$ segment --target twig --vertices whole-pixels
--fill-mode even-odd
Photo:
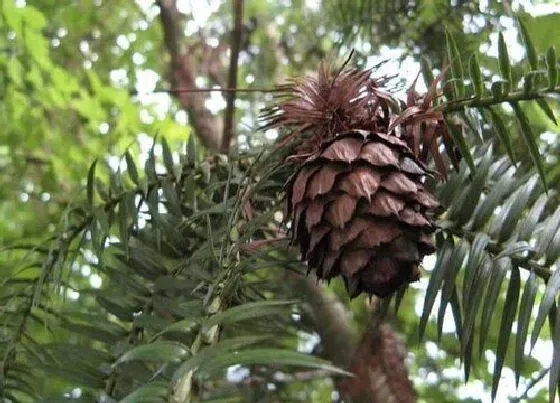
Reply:
[[[554,88],[552,89],[545,89],[532,92],[526,92],[522,91],[510,93],[502,97],[496,98],[491,96],[480,98],[475,97],[463,99],[454,100],[440,106],[436,109],[446,113],[461,111],[466,107],[475,108],[479,108],[491,106],[500,103],[534,100],[560,94],[560,88]]]
[[[552,274],[551,270],[532,259],[524,257],[518,257],[510,256],[510,260],[521,268],[530,271],[534,271],[536,275],[546,281],[549,279]],[[446,228],[445,230],[458,237],[466,239],[471,242],[475,239],[475,234],[476,233],[453,227],[455,228]],[[494,240],[490,240],[486,249],[491,255],[497,256],[503,251],[498,242]]]
[[[177,88],[190,88],[195,89],[196,70],[192,54],[181,49],[182,31],[180,24],[180,15],[176,6],[176,0],[158,0],[157,3],[160,9],[160,17],[164,39],[164,43],[171,57],[170,72],[171,86]],[[205,106],[205,95],[195,93],[204,91],[181,91],[174,92],[182,107],[188,114],[190,123],[206,148],[213,150],[219,149],[221,142],[221,132],[217,129],[219,125],[217,119]]]
[[[531,379],[527,386],[522,394],[515,398],[510,398],[510,403],[518,403],[527,398],[528,393],[537,383],[543,379],[548,372],[549,372],[550,368],[545,368],[540,371],[536,377]]]
[[[234,27],[231,34],[230,63],[228,77],[228,88],[236,88],[237,84],[237,77],[241,38],[242,32],[243,4],[243,0],[233,0]],[[230,147],[233,129],[235,112],[235,107],[236,91],[229,91],[227,97],[227,104],[225,114],[224,124],[221,147],[223,152],[227,153]]]
[[[280,236],[282,237],[277,237],[275,238],[258,240],[247,243],[242,245],[241,248],[242,249],[246,251],[255,251],[271,243],[273,243],[285,241],[289,239],[289,238],[285,236]]]
[[[156,89],[150,92],[153,93],[186,93],[193,92],[191,93],[208,92],[245,92],[249,93],[253,92],[258,93],[281,92],[286,90],[283,88],[229,88],[217,87],[215,88],[183,88],[161,89]]]

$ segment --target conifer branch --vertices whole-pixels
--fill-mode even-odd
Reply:
[[[551,270],[528,257],[527,258],[510,256],[510,259],[519,267],[528,271],[532,271],[539,277],[546,281],[549,279],[552,274]],[[471,243],[475,238],[476,234],[473,232],[453,227],[455,228],[445,228],[452,234],[460,238],[466,239]],[[495,240],[490,240],[486,249],[490,254],[496,256],[500,254],[503,250],[500,246],[499,242]]]
[[[480,97],[474,97],[450,101],[442,104],[438,107],[445,113],[448,113],[461,111],[466,108],[480,108],[489,107],[497,104],[509,102],[526,101],[541,99],[553,96],[560,96],[560,88],[555,88],[553,89],[547,89],[531,92],[520,91],[514,92],[498,97],[491,96],[479,98]]]

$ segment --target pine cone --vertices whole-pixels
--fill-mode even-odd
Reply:
[[[358,130],[353,130],[340,134],[331,141],[324,143],[318,151],[306,160],[287,185],[287,207],[289,215],[293,215],[292,229],[293,242],[299,245],[302,256],[315,271],[319,278],[328,279],[341,274],[352,297],[362,292],[384,297],[395,291],[401,284],[417,280],[419,275],[418,266],[424,256],[435,251],[429,234],[433,229],[429,214],[432,209],[438,206],[438,202],[423,189],[422,178],[427,174],[426,169],[414,156],[404,141],[394,136]]]
[[[341,274],[352,297],[364,292],[382,297],[388,296],[402,285],[419,278],[418,267],[424,256],[435,251],[429,234],[434,230],[433,217],[438,203],[423,186],[428,170],[424,163],[428,154],[433,155],[438,174],[442,177],[446,175],[445,164],[438,148],[438,138],[446,129],[442,114],[431,107],[437,81],[423,98],[410,89],[403,112],[391,94],[379,87],[380,82],[370,78],[370,72],[345,67],[334,73],[323,63],[316,77],[306,77],[285,88],[288,98],[266,111],[267,127],[282,127],[292,129],[282,143],[286,143],[296,135],[300,135],[300,144],[292,158],[301,164],[286,186],[288,219],[292,221],[292,241],[299,246],[303,258],[321,279],[329,279]]]

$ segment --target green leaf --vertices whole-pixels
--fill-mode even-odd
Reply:
[[[103,202],[108,203],[110,200],[110,198],[107,186],[101,181],[98,179],[94,181],[96,190]]]
[[[471,219],[480,198],[488,176],[488,172],[492,161],[492,152],[490,148],[479,165],[470,185],[465,190],[465,197],[453,204],[449,212],[449,217],[460,225],[464,224]]]
[[[492,95],[497,102],[501,102],[499,100],[504,97],[502,96],[507,93],[510,83],[507,82],[503,80],[499,80],[492,82],[491,87],[491,89]]]
[[[466,361],[470,356],[474,337],[472,337],[476,317],[483,298],[482,298],[488,282],[492,266],[489,258],[485,256],[484,260],[476,270],[471,283],[470,291],[467,297],[463,299],[463,309],[465,312],[463,337],[462,342],[462,351]]]
[[[455,327],[455,331],[458,339],[461,341],[463,336],[463,325],[461,313],[461,307],[459,301],[459,295],[458,297],[457,287],[454,288],[451,298],[449,301],[449,303],[452,309],[452,313],[454,321]]]
[[[352,374],[344,370],[334,366],[329,362],[304,353],[288,350],[269,348],[271,349],[255,349],[240,351],[229,352],[213,358],[201,364],[199,370],[203,376],[207,377],[232,365],[254,365],[258,364],[281,365],[285,365],[309,368],[325,371],[338,375],[352,376]]]
[[[144,344],[136,346],[129,350],[120,357],[113,366],[129,361],[136,360],[147,362],[176,362],[187,356],[190,349],[181,343],[170,341],[157,341],[150,344]]]
[[[471,173],[474,174],[476,170],[474,160],[471,152],[466,142],[464,130],[459,131],[454,125],[450,124],[447,117],[444,117],[446,124],[450,131],[452,135],[455,144],[458,148],[461,155],[465,160],[469,168]]]
[[[183,215],[181,204],[173,183],[169,180],[165,179],[167,180],[163,181],[162,187],[166,202],[166,206],[169,210],[172,213],[181,218]]]
[[[455,248],[451,257],[447,262],[448,267],[443,268],[444,272],[444,283],[442,288],[440,304],[438,310],[437,324],[438,336],[438,341],[441,337],[444,317],[447,305],[453,296],[453,293],[456,292],[456,288],[455,284],[457,275],[463,264],[469,249],[468,241],[467,243],[463,238]]]
[[[502,119],[498,113],[491,106],[486,109],[489,111],[492,123],[492,126],[495,130],[495,132],[500,140],[500,141],[504,146],[512,163],[515,165],[516,164],[516,160],[514,148],[508,131]]]
[[[538,287],[538,279],[533,270],[525,284],[522,298],[521,299],[518,317],[515,353],[515,367],[516,385],[518,387],[521,370],[522,372],[525,345],[527,338],[529,325],[531,318],[531,314],[535,300]]]
[[[537,242],[537,246],[539,257],[548,250],[549,246],[557,232],[560,225],[560,206],[555,211],[553,215],[546,220],[543,228],[539,235]]]
[[[550,310],[554,303],[560,289],[560,270],[556,269],[549,279],[544,292],[535,321],[531,338],[531,350],[534,348],[540,332]]]
[[[119,171],[115,172],[110,171],[109,177],[110,181],[110,185],[109,188],[112,196],[119,196],[120,194],[123,190],[122,177],[120,172],[120,168],[119,167]]]
[[[251,336],[240,336],[233,338],[221,340],[216,344],[207,346],[203,348],[191,357],[183,362],[173,375],[172,383],[177,383],[182,377],[191,371],[195,371],[200,365],[214,357],[218,357],[230,351],[237,351],[242,348],[251,345],[261,342],[269,338],[269,336],[258,335],[258,336],[253,335]]]
[[[542,194],[533,205],[529,211],[526,217],[522,223],[519,227],[520,228],[518,238],[519,240],[528,241],[536,227],[537,223],[538,223],[546,205],[548,201],[548,197],[546,194]]]
[[[460,112],[460,114],[464,121],[467,125],[470,131],[477,135],[478,140],[482,143],[484,142],[484,138],[482,132],[482,123],[480,119],[480,115],[475,108],[468,108]]]
[[[499,63],[500,71],[504,80],[508,83],[508,89],[507,87],[508,93],[511,86],[512,80],[511,71],[511,67],[508,53],[507,49],[502,32],[500,32],[499,35],[498,47],[499,59]]]
[[[541,110],[546,114],[549,119],[557,125],[557,121],[554,115],[554,113],[544,98],[538,98],[536,101]]]
[[[521,18],[517,18],[517,19],[525,46],[527,56],[529,60],[529,63],[531,70],[538,70],[538,58],[536,50],[528,31],[526,26]]]
[[[521,109],[517,102],[511,102],[510,104],[514,110],[521,128],[521,134],[528,148],[529,153],[531,156],[536,166],[540,176],[546,191],[547,189],[546,178],[545,176],[544,167],[542,159],[535,136],[527,118]]]
[[[422,340],[428,320],[438,292],[444,277],[446,267],[448,267],[448,262],[453,253],[454,247],[451,236],[445,239],[441,252],[439,250],[438,257],[434,269],[431,274],[427,288],[424,303],[423,310],[419,326],[419,339]]]
[[[523,90],[525,94],[529,94],[535,90],[536,78],[537,78],[535,72],[531,71],[524,76],[523,80]]]
[[[460,190],[465,188],[464,185],[468,178],[470,169],[464,161],[461,161],[458,172],[453,172],[449,177],[439,188],[438,194],[438,198],[443,206],[448,206],[457,198],[457,194],[460,193]]]
[[[189,334],[198,327],[198,321],[194,321],[191,319],[185,319],[174,323],[166,327],[162,330],[153,335],[152,340],[154,340],[165,334],[169,332],[176,332]]]
[[[102,292],[96,294],[96,301],[98,305],[107,310],[107,311],[123,321],[130,321],[130,319],[133,315],[137,308],[129,296],[119,296],[103,295],[103,289]]]
[[[484,95],[484,86],[481,72],[477,54],[473,53],[469,60],[469,68],[470,76],[473,86],[474,94],[478,99]]]
[[[169,174],[174,176],[174,166],[172,154],[169,146],[165,137],[163,137],[162,140],[162,149],[164,166]]]
[[[560,230],[557,230],[553,238],[549,244],[545,252],[546,257],[545,262],[545,266],[551,266],[556,259],[560,256]]]
[[[549,85],[549,89],[555,88],[558,82],[558,77],[557,58],[554,44],[552,45],[548,49],[546,57],[547,69]]]
[[[154,141],[148,153],[148,158],[146,159],[144,172],[148,181],[149,182],[154,182],[157,180],[157,176],[155,168],[155,138]]]
[[[496,353],[496,358],[493,375],[492,386],[492,400],[495,399],[497,390],[499,383],[510,336],[512,329],[512,325],[516,314],[519,296],[520,286],[520,275],[518,266],[512,266],[511,275],[501,320]]]
[[[119,217],[119,232],[120,240],[123,246],[125,254],[127,258],[129,254],[128,245],[129,238],[128,229],[128,213],[129,211],[128,200],[126,196],[120,200],[118,209]]]
[[[154,188],[148,193],[147,200],[148,209],[152,218],[153,230],[155,231],[156,241],[156,246],[158,251],[162,250],[161,249],[161,229],[159,226],[160,222],[159,211],[159,194],[157,188]]]
[[[560,378],[560,309],[556,310],[555,324],[552,337],[553,343],[554,348],[553,349],[552,362],[549,374],[549,403],[555,403],[555,398],[556,392]]]
[[[430,88],[434,80],[434,78],[431,65],[428,59],[424,57],[421,57],[421,69],[423,76],[424,81],[427,88]]]
[[[478,206],[474,214],[473,221],[471,227],[472,231],[478,231],[484,227],[504,197],[506,195],[511,191],[515,184],[513,180],[513,173],[510,171],[506,171],[502,176],[501,174],[499,181],[493,186],[491,190]]]
[[[455,98],[464,98],[465,91],[464,90],[464,80],[463,67],[461,61],[460,54],[457,47],[456,43],[451,33],[446,29],[445,33],[446,35],[446,43],[448,58],[451,64],[451,69],[454,80],[455,94]]]
[[[126,193],[125,197],[128,210],[128,214],[127,215],[128,217],[131,221],[131,225],[133,228],[137,225],[138,219],[138,211],[136,207],[136,192],[131,191],[131,192]]]
[[[471,289],[476,273],[481,265],[484,257],[486,257],[486,248],[490,240],[488,236],[484,233],[477,233],[471,245],[469,256],[464,274],[463,287],[463,291],[462,295],[463,301],[468,301],[468,297],[471,293]]]
[[[129,248],[130,253],[128,259],[120,253],[116,253],[115,257],[133,272],[154,282],[160,276],[167,274],[167,270],[161,258],[160,254],[145,246],[137,247],[130,245]]]
[[[139,178],[137,168],[135,163],[131,155],[128,150],[125,153],[125,158],[127,167],[127,171],[130,178],[134,184],[139,185]]]
[[[96,340],[107,344],[112,345],[118,341],[119,337],[124,336],[122,332],[112,332],[108,329],[104,329],[96,324],[83,324],[73,323],[67,322],[62,324],[62,327],[70,331],[71,332],[85,336],[93,340]]]
[[[187,144],[186,152],[187,158],[187,163],[191,166],[195,166],[196,164],[197,157],[196,152],[197,146],[196,148],[196,143],[195,136],[191,134],[188,139]]]
[[[87,199],[89,208],[92,209],[93,207],[94,192],[95,172],[97,162],[96,158],[93,163],[90,166],[87,176]]]
[[[91,368],[95,368],[101,365],[111,359],[111,357],[109,353],[83,345],[79,345],[61,342],[57,342],[49,345],[44,345],[54,361],[58,361],[57,357],[73,357],[76,362],[82,363],[87,365]]]
[[[110,224],[108,220],[108,216],[103,208],[104,207],[98,207],[93,210],[94,220],[93,219],[90,226],[91,234],[91,240],[93,248],[96,254],[98,259],[102,259],[104,248],[105,250],[105,243],[106,237],[109,232]]]
[[[480,323],[479,342],[479,355],[482,356],[487,336],[491,325],[491,321],[504,277],[505,279],[506,274],[511,267],[510,259],[501,259],[498,261],[494,262],[489,284],[485,297]]]
[[[508,201],[507,205],[503,207],[502,211],[498,215],[497,221],[502,221],[495,226],[491,224],[491,233],[494,234],[494,229],[499,229],[498,238],[498,242],[503,242],[510,237],[515,229],[522,214],[529,201],[529,199],[535,188],[538,182],[538,177],[535,175],[529,179],[526,184],[512,195]]]
[[[155,382],[151,383],[145,384],[144,385],[135,390],[124,398],[119,401],[119,403],[146,403],[167,402],[168,392],[168,386],[166,382]]]
[[[261,301],[245,303],[241,305],[231,308],[212,316],[204,323],[205,327],[210,327],[217,324],[230,324],[249,319],[270,315],[278,314],[286,311],[286,307],[290,306],[296,303],[295,299],[286,301]]]
[[[498,260],[504,257],[509,257],[515,255],[520,254],[527,251],[534,251],[534,248],[530,246],[527,241],[519,241],[508,244],[494,259]]]
[[[472,353],[474,341],[474,337],[470,337],[466,340],[466,344],[462,347],[462,351],[464,371],[464,376],[465,382],[468,382],[470,373],[472,357]],[[462,343],[466,339],[461,339]]]
[[[94,371],[77,370],[75,365],[73,368],[69,368],[54,364],[46,363],[42,369],[47,373],[54,378],[61,378],[68,382],[69,382],[78,386],[85,386],[94,389],[102,389],[105,383],[103,379],[103,374],[98,371],[95,371],[99,373],[91,373]],[[17,402],[22,400],[15,399],[12,401]]]

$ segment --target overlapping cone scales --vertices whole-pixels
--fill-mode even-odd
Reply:
[[[294,81],[292,85],[283,89],[285,98],[265,111],[266,127],[280,127],[290,130],[280,144],[287,145],[294,137],[299,140],[290,159],[300,166],[287,184],[288,219],[292,221],[292,235],[310,269],[315,269],[319,278],[328,279],[341,274],[352,296],[364,292],[386,297],[402,285],[419,277],[418,267],[423,257],[434,250],[430,234],[433,230],[432,216],[439,203],[424,189],[423,180],[428,170],[423,164],[429,154],[433,155],[439,177],[445,177],[446,167],[439,150],[438,137],[445,136],[446,132],[442,113],[433,109],[437,80],[424,98],[409,90],[406,104],[400,103],[387,91],[381,88],[382,80],[371,79],[370,73],[344,65],[339,71],[322,64],[317,75]]]
[[[351,296],[364,292],[382,297],[391,294],[402,284],[418,279],[418,266],[425,255],[434,251],[430,235],[432,231],[431,213],[438,203],[424,188],[421,180],[426,174],[426,169],[414,156],[405,142],[395,136],[359,130],[350,130],[336,136],[333,140],[323,143],[317,151],[303,163],[289,182],[287,188],[287,209],[293,218],[292,227],[293,242],[299,246],[303,258],[316,273],[319,278],[328,279],[342,274]]]

